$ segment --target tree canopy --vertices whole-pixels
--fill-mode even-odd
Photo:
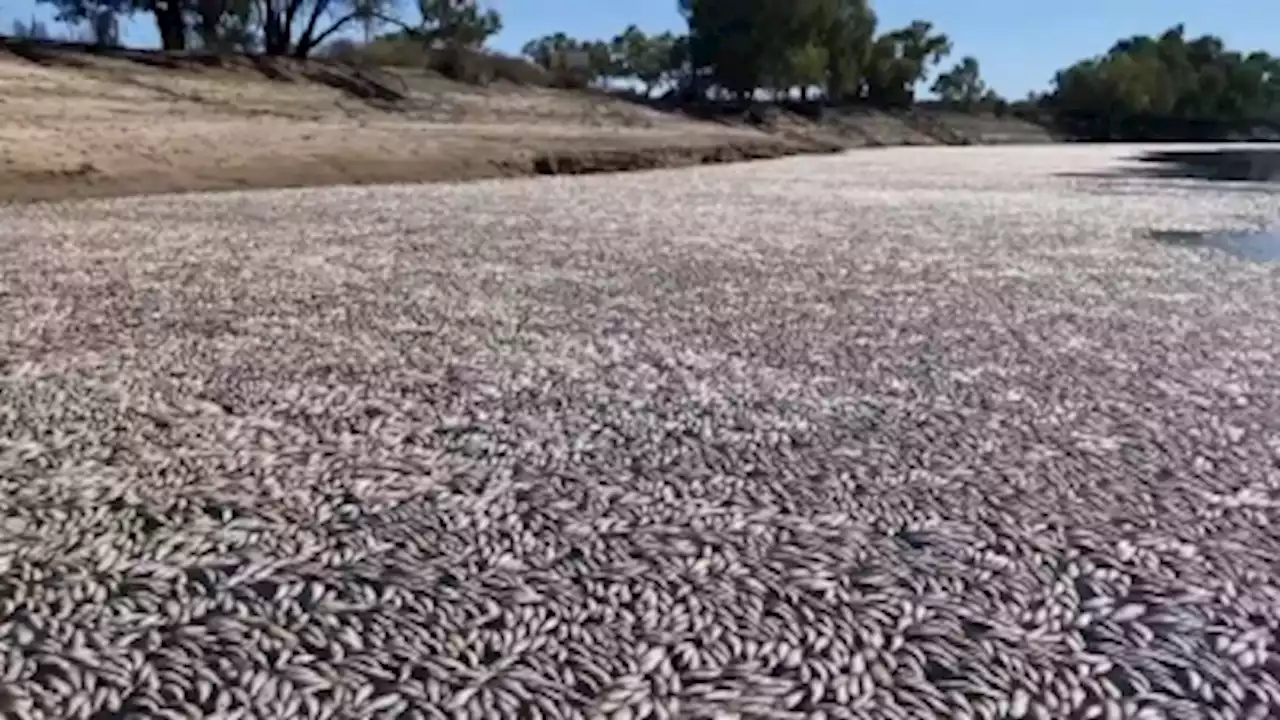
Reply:
[[[633,25],[611,40],[578,40],[559,34],[530,42],[525,54],[549,68],[560,51],[576,50],[588,57],[589,81],[629,80],[645,95],[658,88],[678,92],[687,98],[814,99],[827,103],[862,103],[882,107],[905,107],[917,101],[926,81],[937,102],[964,109],[1005,109],[1010,106],[984,79],[979,57],[965,56],[943,71],[941,66],[952,54],[952,41],[945,31],[922,18],[897,28],[882,28],[870,0],[677,0],[687,26],[685,34],[649,36]],[[1216,36],[1189,37],[1181,25],[1154,36],[1133,36],[1116,41],[1105,53],[1079,61],[1055,74],[1048,91],[1014,104],[1015,109],[1060,117],[1090,117],[1101,128],[1123,125],[1136,118],[1155,118],[1174,127],[1181,120],[1214,123],[1280,122],[1280,59],[1260,50],[1234,50]]]
[[[147,14],[154,20],[163,50],[203,49],[217,51],[238,51],[306,57],[322,45],[352,27],[390,26],[399,34],[430,43],[444,42],[477,47],[502,28],[499,13],[481,8],[474,0],[418,0],[407,8],[402,0],[39,0],[56,8],[59,21],[105,27],[104,19]]]
[[[575,39],[560,33],[533,40],[525,48],[526,55],[549,70],[566,51],[591,55],[591,71],[598,82],[613,79],[634,81],[644,95],[664,86],[697,96],[758,97],[811,97],[908,105],[931,70],[951,52],[950,39],[924,20],[877,34],[877,18],[868,0],[680,0],[679,8],[687,24],[687,33],[648,35],[633,25],[610,40]]]
[[[979,57],[965,56],[943,71],[954,46],[946,31],[921,18],[900,27],[883,28],[870,0],[673,0],[685,21],[684,32],[650,33],[632,24],[611,38],[575,38],[561,32],[530,40],[522,50],[527,59],[575,85],[628,85],[641,95],[673,92],[687,99],[810,99],[830,103],[865,103],[886,108],[912,105],[926,86],[940,102],[968,109],[1006,105],[983,77]],[[118,18],[149,14],[166,49],[200,48],[306,57],[322,45],[356,28],[392,30],[383,40],[477,48],[501,29],[501,15],[472,0],[39,0],[56,7],[59,19],[87,27],[97,43],[118,43]],[[1074,63],[1055,74],[1048,91],[1019,105],[1060,115],[1102,118],[1112,123],[1137,116],[1227,122],[1280,119],[1280,59],[1262,50],[1231,50],[1219,36],[1188,37],[1181,25],[1156,35],[1121,38],[1102,54]],[[23,25],[22,34],[38,34]]]
[[[1055,75],[1052,92],[1045,98],[1045,103],[1061,111],[1109,116],[1153,115],[1187,119],[1213,119],[1231,122],[1275,117],[1280,109],[1280,60],[1263,51],[1245,52],[1228,49],[1221,38],[1207,35],[1189,39],[1180,24],[1156,36],[1135,36],[1117,41],[1105,54],[1076,63]]]

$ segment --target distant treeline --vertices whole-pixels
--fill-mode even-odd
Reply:
[[[1010,112],[1053,124],[1075,136],[1102,139],[1207,139],[1270,127],[1280,115],[1280,60],[1266,52],[1229,49],[1218,36],[1189,37],[1180,25],[1156,35],[1122,38],[1103,53],[1057,72],[1047,92],[1009,101],[986,85],[978,58],[967,56],[936,73],[952,54],[952,43],[945,31],[923,18],[897,28],[882,28],[870,0],[678,0],[686,31],[649,34],[632,25],[611,38],[573,38],[561,32],[527,42],[522,54],[547,82],[563,86],[630,86],[641,96],[698,105],[711,101],[789,102],[903,108],[913,105],[927,77],[936,78],[928,89],[946,105],[962,109]],[[166,50],[204,49],[219,52],[253,52],[302,58],[322,52],[398,64],[413,64],[443,48],[479,49],[502,28],[501,14],[472,0],[420,0],[408,13],[398,0],[39,0],[56,6],[59,19],[76,28],[77,38],[108,45],[118,43],[120,18],[149,14]],[[49,34],[39,23],[14,26],[19,35]],[[520,76],[507,65],[502,75]]]
[[[1030,121],[1051,127],[1064,137],[1080,141],[1117,142],[1184,142],[1241,141],[1280,141],[1280,122],[1274,117],[1238,118],[1210,117],[1191,117],[1151,113],[1134,113],[1117,116],[1085,110],[1051,112],[1017,112]]]

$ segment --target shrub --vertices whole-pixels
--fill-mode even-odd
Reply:
[[[494,79],[509,82],[520,85],[537,86],[550,86],[554,80],[547,71],[539,66],[525,59],[494,53],[481,53],[491,66]]]
[[[592,76],[590,72],[580,69],[559,67],[549,71],[549,86],[565,89],[585,89],[590,86]]]
[[[324,56],[357,65],[385,67],[419,68],[433,71],[451,79],[471,84],[482,85],[497,81],[529,86],[549,86],[554,84],[554,79],[548,71],[524,59],[467,47],[432,47],[419,40],[405,37],[383,37],[363,45],[349,40],[336,41],[326,48]]]

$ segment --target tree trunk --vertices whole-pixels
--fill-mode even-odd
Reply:
[[[288,52],[289,39],[287,30],[284,26],[280,13],[274,7],[266,12],[263,24],[263,33],[264,53],[269,56],[281,56]]]
[[[220,35],[220,26],[227,9],[223,0],[199,0],[196,5],[196,30],[202,49],[209,51],[221,51],[227,49],[222,44],[222,39]]]
[[[833,104],[838,104],[843,98],[845,80],[841,70],[833,66],[828,71],[826,93],[828,101]]]
[[[167,51],[180,51],[186,49],[186,26],[181,6],[178,0],[159,0],[152,6],[163,49]]]
[[[305,59],[318,42],[315,38],[317,27],[321,16],[327,8],[328,4],[327,0],[316,0],[313,4],[308,22],[294,44],[293,55],[299,59]]]
[[[335,20],[328,28],[318,33],[316,32],[320,13],[313,15],[306,28],[296,44],[293,53],[296,58],[305,59],[333,35],[350,23],[358,18],[357,14],[352,12]],[[328,2],[322,4],[327,7]]]

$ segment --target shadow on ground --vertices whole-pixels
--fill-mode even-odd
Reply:
[[[1136,163],[1104,172],[1074,173],[1061,173],[1061,177],[1112,178],[1119,177],[1193,179],[1240,182],[1280,182],[1280,149],[1247,148],[1243,149],[1199,150],[1164,150],[1148,152],[1135,158]]]
[[[1280,183],[1280,149],[1260,148],[1234,148],[1211,150],[1160,150],[1148,152],[1131,159],[1136,161],[1107,171],[1084,173],[1060,173],[1060,177],[1100,179],[1132,178],[1165,179],[1192,179],[1256,184],[1240,186],[1243,191],[1272,193],[1280,189],[1264,187],[1269,183]],[[1258,262],[1280,262],[1280,229],[1271,228],[1254,231],[1197,231],[1152,229],[1144,233],[1145,238],[1166,246],[1223,253],[1237,259]]]

